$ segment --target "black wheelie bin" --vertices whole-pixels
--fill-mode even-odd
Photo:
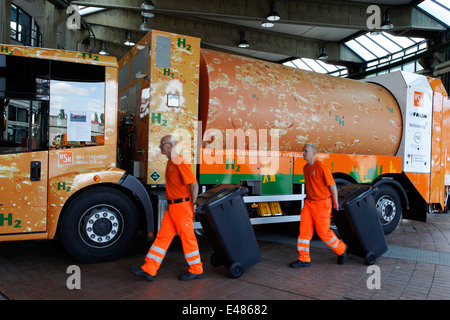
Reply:
[[[218,187],[202,194],[198,198],[196,203],[197,207],[196,212],[205,234],[214,251],[210,261],[215,268],[223,265],[228,268],[228,273],[231,278],[238,278],[248,269],[261,261],[261,256],[257,241],[242,196],[248,192],[248,189],[240,187],[226,188]]]
[[[349,253],[364,258],[366,265],[373,265],[380,256],[388,250],[384,232],[380,222],[373,197],[373,192],[377,189],[370,186],[362,184],[348,184],[338,189],[339,210],[333,210],[333,220],[342,239],[348,246]]]

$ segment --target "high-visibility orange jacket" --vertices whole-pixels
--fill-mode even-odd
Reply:
[[[331,249],[338,255],[342,255],[346,248],[345,244],[339,240],[330,228],[330,223],[332,207],[331,194],[328,187],[335,183],[330,170],[325,164],[317,159],[312,166],[304,165],[304,172],[306,191],[306,199],[301,214],[300,229],[300,233],[298,238],[297,247],[299,254],[299,260],[306,262],[311,262],[309,249],[314,230],[315,229],[317,234],[327,245]]]
[[[190,197],[190,190],[189,185],[196,182],[196,179],[189,164],[180,156],[176,158],[168,161],[166,169],[166,195],[168,202],[168,206],[162,221],[161,226],[156,238],[148,252],[145,259],[145,263],[141,268],[151,275],[155,276],[176,233],[178,234],[182,242],[183,250],[185,258],[189,266],[189,272],[196,274],[202,274],[203,270],[197,240],[194,232],[193,221],[193,206]]]
[[[312,166],[305,165],[303,169],[304,177],[305,181],[306,195],[308,199],[315,200],[320,200],[331,197],[329,186],[333,185],[335,182],[332,175],[330,170],[322,161],[316,160]]]

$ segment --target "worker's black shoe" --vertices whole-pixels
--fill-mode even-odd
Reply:
[[[346,248],[343,254],[342,255],[338,255],[337,259],[337,263],[341,265],[345,263],[347,259],[347,255],[348,247],[346,244]]]
[[[200,279],[204,277],[204,273],[199,274],[195,274],[188,272],[185,273],[180,275],[179,278],[180,280],[184,281],[188,281],[196,279]]]
[[[143,277],[149,281],[153,281],[155,277],[151,275],[146,272],[141,268],[140,268],[133,266],[132,265],[131,270],[132,272],[137,275]]]
[[[309,267],[311,266],[311,263],[310,262],[300,261],[302,260],[298,260],[290,264],[290,267],[294,268]]]

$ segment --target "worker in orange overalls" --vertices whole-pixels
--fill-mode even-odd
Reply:
[[[306,143],[303,149],[302,154],[307,163],[303,168],[306,190],[306,197],[303,208],[301,212],[300,233],[298,238],[297,247],[299,254],[299,259],[289,265],[294,268],[307,267],[311,267],[310,248],[310,240],[312,239],[314,228],[322,241],[338,255],[337,264],[343,264],[347,258],[347,245],[338,239],[334,233],[330,228],[330,224],[333,198],[335,208],[339,209],[338,197],[336,185],[329,168],[322,162],[316,159],[317,148],[314,144]]]
[[[136,274],[144,277],[150,281],[154,280],[157,272],[176,233],[178,234],[182,242],[184,256],[189,266],[189,270],[178,278],[183,281],[204,278],[203,268],[200,256],[199,249],[193,226],[193,216],[194,206],[198,193],[198,184],[190,166],[184,158],[175,152],[175,142],[171,135],[162,137],[160,145],[161,153],[167,156],[169,160],[166,167],[165,179],[166,181],[166,195],[168,206],[162,221],[160,229],[155,240],[149,250],[145,258],[145,264],[140,268],[132,267],[132,271]]]

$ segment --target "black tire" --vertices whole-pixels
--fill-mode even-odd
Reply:
[[[449,212],[450,204],[450,190],[447,189],[447,192],[445,206],[445,210],[444,212],[448,213]],[[444,210],[444,208],[442,208],[443,210]]]
[[[384,234],[389,234],[393,232],[396,228],[400,220],[401,216],[402,209],[401,202],[400,198],[396,190],[392,187],[388,185],[379,185],[378,190],[374,194],[374,199],[380,221],[383,228]]]
[[[78,260],[88,263],[95,263],[115,260],[124,255],[132,246],[137,234],[139,224],[136,206],[131,199],[121,192],[115,189],[102,186],[81,193],[67,205],[61,218],[60,230],[60,236],[63,244],[67,251]]]
[[[235,279],[240,277],[243,273],[243,268],[241,264],[237,262],[236,262],[232,264],[229,269],[229,274],[231,278]]]
[[[365,259],[366,266],[367,265],[373,265],[376,261],[376,257],[374,253],[370,251],[366,254]]]

